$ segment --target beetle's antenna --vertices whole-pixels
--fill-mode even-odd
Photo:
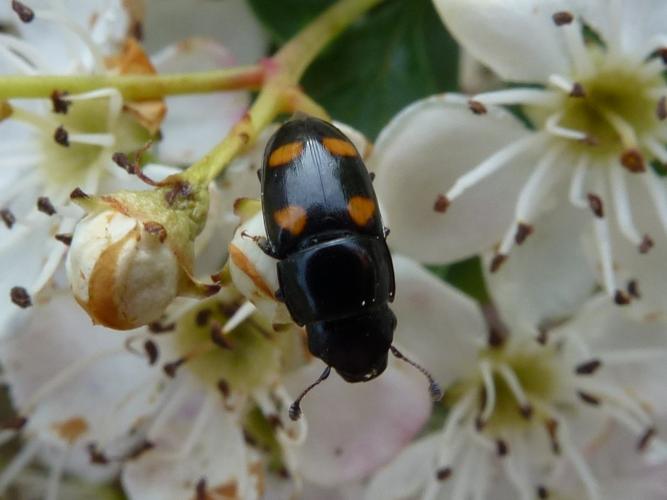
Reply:
[[[290,405],[289,412],[289,416],[291,420],[295,421],[299,419],[302,413],[300,403],[304,396],[312,389],[320,383],[326,379],[327,379],[331,371],[331,367],[327,366],[318,379],[304,390],[294,402]]]
[[[429,382],[429,390],[433,401],[439,401],[443,395],[442,390],[438,383],[434,379],[430,373],[424,368],[415,362],[411,360],[405,356],[395,347],[391,344],[390,349],[393,355],[397,358],[403,360],[417,369],[424,374],[427,378]]]

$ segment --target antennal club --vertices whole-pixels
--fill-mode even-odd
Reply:
[[[331,367],[327,366],[318,379],[304,390],[294,402],[290,405],[289,412],[289,416],[291,420],[295,421],[299,419],[302,413],[300,403],[304,396],[312,389],[316,386],[323,381],[327,379],[331,371]]]
[[[426,376],[429,382],[429,390],[431,397],[433,401],[439,401],[443,395],[442,390],[438,383],[434,379],[430,373],[424,368],[415,362],[411,360],[405,356],[395,347],[391,344],[390,349],[393,355],[397,358],[403,360],[417,369]]]

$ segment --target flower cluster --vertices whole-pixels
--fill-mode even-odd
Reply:
[[[445,28],[460,45],[460,90],[421,98],[393,116],[373,143],[348,124],[332,122],[352,143],[343,142],[342,156],[360,156],[371,171],[393,264],[396,294],[390,306],[397,319],[388,365],[381,377],[349,385],[309,351],[309,332],[292,319],[281,290],[276,258],[268,255],[259,181],[266,146],[284,113],[304,113],[333,120],[298,84],[306,67],[333,36],[381,0],[340,0],[267,59],[259,25],[251,26],[257,46],[241,45],[255,65],[239,66],[227,48],[209,38],[186,38],[150,56],[144,44],[144,21],[152,6],[139,1],[12,0],[0,8],[0,238],[0,290],[0,378],[12,407],[0,417],[0,497],[102,498],[122,493],[130,499],[417,499],[667,499],[667,392],[667,336],[664,251],[667,246],[667,27],[667,2],[644,0],[432,0]],[[163,2],[164,26],[203,13],[180,2]],[[473,275],[475,298],[451,284],[461,268]],[[444,388],[442,402],[432,403],[436,386]],[[213,2],[207,8],[242,8]]]

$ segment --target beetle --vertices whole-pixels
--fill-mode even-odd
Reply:
[[[388,232],[383,225],[371,177],[355,146],[340,130],[328,122],[312,117],[302,117],[285,122],[271,137],[266,147],[260,176],[262,209],[266,238],[256,238],[264,252],[278,260],[277,269],[279,287],[276,296],[284,302],[293,320],[306,328],[310,353],[326,362],[327,367],[318,380],[303,392],[290,409],[290,416],[295,419],[300,415],[299,401],[309,390],[327,377],[332,367],[347,382],[364,382],[379,376],[387,366],[389,351],[413,364],[430,378],[432,389],[437,386],[425,370],[408,360],[391,345],[397,321],[389,306],[395,295],[394,269],[386,240]]]

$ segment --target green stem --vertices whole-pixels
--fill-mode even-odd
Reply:
[[[260,64],[213,71],[194,73],[143,75],[84,75],[4,76],[0,78],[0,100],[14,98],[48,98],[54,90],[73,94],[111,87],[116,88],[123,96],[125,100],[132,101],[154,99],[168,95],[211,92],[217,91],[260,88],[263,81],[264,69]]]
[[[256,139],[260,132],[274,120],[279,113],[284,111],[291,112],[295,110],[290,107],[290,96],[294,96],[294,88],[311,62],[324,47],[343,30],[365,12],[383,0],[341,0],[325,11],[289,41],[270,59],[264,63],[265,71],[265,79],[263,88],[247,114],[235,125],[226,138],[201,159],[182,174],[189,181],[203,186],[215,178],[224,170],[231,160]],[[312,110],[323,112],[313,101],[306,99],[302,102]]]

